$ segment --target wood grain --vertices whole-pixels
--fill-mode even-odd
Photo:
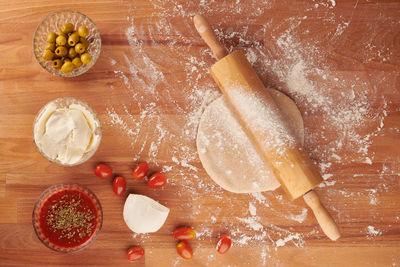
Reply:
[[[400,2],[393,1],[336,0],[334,7],[331,1],[249,1],[209,1],[159,0],[117,1],[107,0],[78,2],[69,0],[58,2],[41,0],[27,1],[0,1],[0,265],[5,266],[150,266],[393,266],[400,264],[400,163],[400,36],[399,32]],[[155,121],[149,120],[140,125],[140,134],[132,137],[111,121],[109,112],[111,107],[132,130],[140,119],[143,106],[153,103],[162,111],[159,115],[168,131],[176,133],[185,127],[185,116],[194,108],[186,96],[195,82],[184,63],[191,57],[205,61],[201,78],[197,75],[199,87],[218,91],[206,69],[215,62],[192,25],[191,15],[203,13],[212,25],[225,34],[219,35],[226,47],[250,50],[254,47],[262,47],[269,67],[256,60],[254,67],[265,85],[277,88],[290,94],[286,81],[272,68],[286,56],[297,57],[280,48],[278,40],[287,31],[295,31],[304,53],[316,59],[309,77],[315,88],[330,88],[329,95],[337,101],[342,93],[367,92],[371,109],[368,117],[358,129],[361,137],[376,130],[380,123],[375,114],[380,113],[385,99],[387,112],[382,129],[371,136],[367,155],[373,159],[370,165],[348,142],[336,153],[342,160],[332,158],[329,170],[336,184],[316,189],[322,202],[337,221],[343,237],[333,243],[320,232],[310,211],[302,224],[289,218],[294,214],[300,215],[305,205],[300,199],[289,203],[281,189],[263,194],[269,207],[265,207],[249,195],[225,192],[215,187],[196,157],[188,162],[199,170],[195,172],[173,162],[171,152],[180,147],[186,147],[194,154],[196,150],[193,138],[172,139],[162,142],[155,157],[149,153],[152,142],[158,140]],[[75,254],[58,254],[44,247],[35,235],[31,222],[33,205],[41,192],[49,186],[60,182],[78,182],[90,188],[100,199],[104,213],[104,224],[98,239],[87,249]],[[35,115],[44,104],[56,98],[70,96],[86,101],[99,113],[103,126],[102,144],[92,159],[80,166],[65,168],[48,163],[37,151],[32,139],[32,124]],[[47,14],[62,9],[75,9],[89,16],[100,29],[103,47],[99,60],[89,72],[77,78],[65,79],[51,76],[38,65],[32,52],[32,36],[37,25]],[[162,166],[174,166],[168,174],[169,184],[162,190],[149,190],[145,184],[128,179],[128,191],[147,195],[172,208],[165,226],[159,232],[146,236],[134,237],[122,220],[123,199],[113,196],[110,181],[100,180],[92,174],[96,162],[107,162],[119,174],[128,178],[136,160],[149,161],[152,169],[161,170]],[[292,94],[304,116],[307,137],[305,146],[314,161],[321,163],[325,156],[320,151],[336,140],[337,134],[324,120],[323,109],[311,113],[306,103]],[[244,245],[236,244],[225,256],[215,253],[215,242],[220,233],[238,230],[243,235],[252,236],[259,234],[236,219],[249,217],[249,201],[257,206],[259,221],[267,230],[271,239],[250,240]],[[195,254],[193,261],[185,261],[177,256],[171,231],[179,225],[190,225],[200,232],[210,230],[192,244]],[[155,86],[158,98],[142,93],[144,85],[154,85],[150,76],[143,75],[147,66],[141,58],[146,53],[164,76],[164,82]],[[130,264],[125,257],[126,248],[141,244],[146,250],[145,260]],[[288,236],[286,231],[302,235],[302,242],[289,241],[283,246],[277,246],[275,242]],[[130,45],[125,31],[132,25],[134,19],[136,43]],[[134,59],[140,74],[138,79],[131,78],[130,63]],[[375,236],[368,234],[367,226],[373,226],[381,232]],[[129,75],[129,89],[120,74]],[[352,81],[354,88],[345,88],[346,81]],[[323,79],[318,70],[324,71],[328,79]],[[208,189],[199,189],[199,181]]]

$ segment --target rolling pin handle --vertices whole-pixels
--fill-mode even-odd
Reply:
[[[340,237],[340,233],[338,227],[333,219],[328,212],[321,203],[317,194],[312,190],[310,190],[310,191],[303,195],[304,200],[307,205],[311,208],[317,220],[326,236],[328,236],[331,240],[335,241],[336,240]]]
[[[196,14],[193,19],[195,27],[197,31],[212,51],[216,59],[219,60],[228,55],[227,51],[219,41],[216,36],[213,30],[205,18],[202,15]]]

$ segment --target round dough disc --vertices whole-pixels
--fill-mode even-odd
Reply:
[[[219,185],[226,190],[236,193],[250,193],[274,190],[280,186],[271,169],[257,153],[256,149],[227,105],[223,95],[210,104],[205,110],[201,117],[198,130],[196,141],[199,157],[208,175]],[[304,127],[301,114],[296,105],[288,96],[274,89],[268,89],[284,115],[288,120],[301,142],[304,143]]]

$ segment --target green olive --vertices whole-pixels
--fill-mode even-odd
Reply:
[[[56,41],[57,35],[55,32],[50,32],[47,37],[47,41],[50,43],[54,43]]]
[[[65,34],[73,32],[74,28],[73,24],[69,22],[70,23],[65,23],[61,28],[61,32],[65,33]]]
[[[83,64],[89,64],[91,61],[91,57],[89,53],[86,53],[82,54],[80,58]]]
[[[55,48],[56,48],[55,43],[49,43],[47,44],[45,49],[47,49],[53,52],[54,52]]]
[[[59,31],[56,33],[58,37],[59,36],[61,35],[67,38],[67,34],[64,33],[60,31]]]
[[[47,49],[46,49],[43,54],[42,58],[45,60],[52,60],[54,58],[54,54],[51,50]]]
[[[66,56],[68,52],[67,48],[63,46],[58,46],[55,50],[55,54],[60,57]]]
[[[57,37],[56,40],[56,44],[60,46],[62,46],[66,45],[67,40],[65,36],[61,35]]]
[[[71,72],[74,68],[74,64],[73,66],[72,62],[67,61],[62,65],[61,70],[62,72],[67,73]]]
[[[87,50],[88,46],[89,48],[90,42],[85,39],[86,38],[80,37],[80,41],[79,42],[83,44],[86,50]]]
[[[66,62],[72,62],[70,58],[65,58],[64,60],[64,64]]]
[[[68,43],[70,47],[71,45],[71,47],[76,45],[79,41],[79,37],[78,33],[74,32],[76,33],[71,34],[68,39]]]
[[[89,35],[89,31],[85,26],[81,26],[78,28],[78,32],[80,37],[84,37],[84,38],[88,36]]]
[[[61,59],[56,59],[52,61],[52,66],[57,69],[61,67],[63,63]]]
[[[77,68],[82,66],[83,63],[82,62],[80,58],[78,57],[74,58],[72,61],[73,65]]]
[[[85,48],[83,44],[79,43],[78,42],[75,46],[75,51],[80,54],[83,54],[81,53],[85,52]]]
[[[74,47],[70,47],[68,51],[68,57],[72,59],[76,57],[77,53],[78,52],[76,52]]]

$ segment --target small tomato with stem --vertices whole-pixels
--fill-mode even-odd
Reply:
[[[182,258],[187,259],[191,259],[193,257],[193,253],[192,249],[189,244],[185,241],[181,241],[176,245],[177,251],[177,252]]]
[[[140,247],[132,247],[127,250],[127,257],[129,261],[136,261],[140,259],[144,256],[144,249]]]
[[[154,188],[160,188],[166,184],[167,180],[164,174],[162,173],[155,173],[148,179],[147,183],[149,187]]]
[[[196,234],[194,229],[187,227],[179,227],[173,231],[173,235],[174,239],[179,240],[192,240],[194,239]]]
[[[145,162],[138,164],[135,168],[132,173],[133,178],[139,180],[143,179],[147,175],[149,168],[147,163]]]
[[[104,164],[98,164],[95,168],[95,175],[101,178],[107,179],[105,178],[111,178],[112,176],[112,171],[110,167],[108,165]]]
[[[230,249],[231,245],[231,239],[225,234],[222,234],[219,238],[216,247],[217,252],[221,253],[219,254],[223,254],[225,253]]]
[[[115,177],[113,181],[113,189],[114,193],[118,196],[122,196],[125,193],[126,189],[126,182],[125,178],[121,177]]]

